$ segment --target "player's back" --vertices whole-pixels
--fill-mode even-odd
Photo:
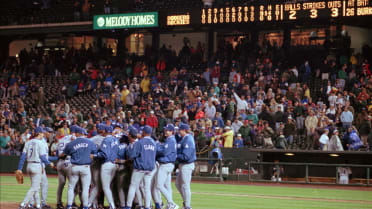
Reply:
[[[144,138],[136,142],[135,141],[135,146],[137,150],[138,150],[140,154],[139,155],[135,160],[134,162],[134,166],[136,169],[150,171],[154,169],[155,167],[156,148],[156,144],[154,140],[150,137],[144,137]]]
[[[24,149],[24,151],[26,154],[27,163],[28,162],[41,162],[40,155],[42,155],[46,154],[46,153],[43,147],[44,147],[41,143],[40,139],[38,139],[34,138],[26,142]]]
[[[90,154],[96,153],[97,149],[94,143],[88,139],[86,138],[80,137],[67,144],[67,145],[64,151],[66,155],[70,155],[71,157],[71,162],[72,164],[83,165],[87,165],[91,164],[91,161]]]

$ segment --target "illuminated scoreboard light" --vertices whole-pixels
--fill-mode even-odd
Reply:
[[[288,21],[312,19],[313,20],[327,18],[336,18],[372,15],[372,7],[370,1],[372,0],[335,0],[331,1],[313,1],[297,3],[280,3],[274,2],[270,3],[228,7],[216,8],[207,8],[201,10],[201,24],[217,24],[240,23],[261,22],[284,21]]]
[[[183,15],[173,15],[167,16],[167,26],[184,25],[189,25],[190,23],[190,16],[189,14],[185,14]]]

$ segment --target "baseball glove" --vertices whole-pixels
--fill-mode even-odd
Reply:
[[[15,173],[17,182],[20,184],[23,184],[24,180],[23,174],[21,170],[17,170]]]

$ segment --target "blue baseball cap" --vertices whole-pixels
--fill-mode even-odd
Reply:
[[[98,135],[97,131],[92,131],[91,136],[93,137],[97,135]]]
[[[137,136],[138,132],[137,129],[133,128],[129,128],[129,134],[133,136]]]
[[[76,125],[72,125],[71,127],[70,125],[70,129],[71,133],[77,133],[77,129],[80,128],[80,127]]]
[[[86,130],[83,128],[79,127],[77,128],[76,129],[76,133],[83,134],[83,135],[87,135],[88,134]]]
[[[190,128],[188,124],[186,124],[182,123],[179,127],[179,130],[189,130],[189,128]]]
[[[40,127],[35,128],[34,133],[35,131],[35,134],[43,133],[46,132],[43,128],[39,126]]]
[[[152,132],[152,128],[149,126],[147,125],[143,127],[143,132],[147,134],[151,134]]]
[[[105,126],[107,125],[100,123],[96,125],[97,130],[105,130]]]
[[[174,131],[175,128],[174,125],[170,124],[167,124],[164,128],[165,130],[170,131]]]
[[[105,131],[108,133],[112,133],[113,132],[113,128],[111,126],[107,126],[106,124],[105,129]]]

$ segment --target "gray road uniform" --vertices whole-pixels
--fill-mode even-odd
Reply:
[[[21,208],[33,202],[34,198],[35,198],[37,208],[40,208],[40,202],[39,193],[41,182],[42,173],[43,173],[42,163],[49,165],[50,163],[47,158],[47,154],[45,148],[42,143],[40,139],[35,138],[26,142],[23,151],[18,167],[18,170],[22,170],[24,161],[27,161],[27,172],[29,173],[31,180],[31,187],[27,193],[22,203],[21,204]]]

